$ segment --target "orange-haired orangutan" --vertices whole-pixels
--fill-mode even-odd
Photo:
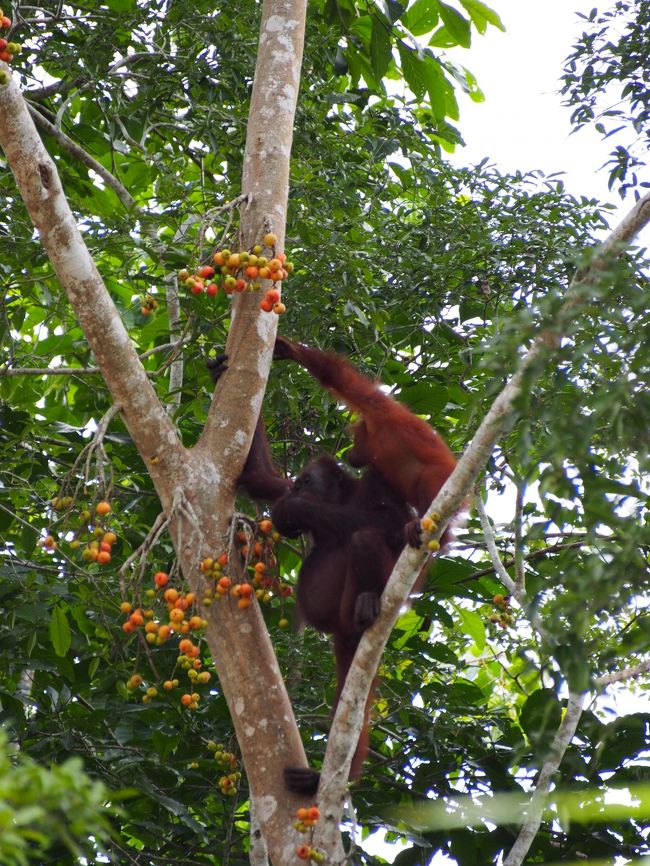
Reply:
[[[407,541],[419,544],[419,531],[413,532],[413,511],[372,466],[360,477],[356,477],[338,465],[334,458],[326,454],[316,458],[301,471],[294,482],[281,476],[272,461],[262,419],[257,424],[249,454],[238,482],[253,499],[272,502],[272,521],[281,534],[292,538],[303,532],[310,533],[312,545],[302,564],[297,584],[297,602],[304,621],[321,632],[332,634],[337,672],[336,705],[362,633],[378,617],[381,595],[396,560]],[[312,795],[318,787],[319,773],[311,768],[287,768],[284,773],[287,786],[296,793]],[[374,686],[365,708],[363,728],[352,761],[350,778],[358,778],[368,747],[368,722]],[[207,362],[215,382],[225,370],[226,355]]]
[[[340,355],[314,349],[278,336],[274,354],[275,359],[291,359],[303,366],[329,391],[362,417],[353,427],[354,444],[345,456],[353,467],[372,467],[388,482],[397,494],[416,509],[418,515],[422,516],[454,469],[456,462],[454,456],[440,435],[426,422],[412,413],[408,408],[383,392],[377,384],[364,376]],[[409,537],[417,534],[418,529],[415,525],[409,531]],[[450,539],[448,530],[441,541],[442,545]]]

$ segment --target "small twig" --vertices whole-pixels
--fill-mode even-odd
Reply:
[[[538,634],[546,641],[547,637],[545,629],[537,613],[531,609],[526,593],[509,575],[506,570],[497,548],[495,536],[489,521],[482,498],[477,493],[476,500],[477,509],[485,539],[488,552],[497,576],[501,581],[508,592],[518,603],[527,615]]]
[[[88,367],[57,367],[35,368],[14,368],[6,366],[0,368],[0,377],[24,376],[47,376],[66,375],[70,376],[83,375],[100,375],[101,371],[98,366]],[[176,342],[171,342],[164,344],[158,345],[138,355],[139,359],[143,360],[156,353],[163,351],[172,350],[177,353],[182,346],[192,341],[190,337],[183,336]],[[159,371],[147,373],[152,377],[158,375]]]
[[[515,584],[519,591],[525,594],[526,590],[525,583],[525,565],[523,535],[523,511],[526,486],[524,481],[518,480],[516,486],[517,493],[516,498],[514,522],[514,534],[515,538],[514,549]]]
[[[136,560],[141,559],[137,569],[137,580],[139,581],[143,574],[149,552],[155,545],[163,532],[167,529],[172,519],[171,515],[168,516],[161,512],[156,518],[152,526],[147,535],[138,547],[123,563],[118,573],[122,594],[125,595],[126,591],[125,578],[128,571]]]
[[[229,232],[232,221],[232,213],[234,209],[244,203],[248,203],[250,198],[249,194],[241,194],[235,198],[215,208],[210,209],[203,218],[200,225],[198,237],[199,257],[201,259],[203,255],[203,248],[205,240],[205,235],[207,231],[212,225],[212,223],[217,216],[225,211],[229,213],[228,221],[222,233],[221,242],[222,245]]]
[[[634,678],[650,671],[650,658],[636,666],[624,669],[617,672],[599,677],[594,680],[595,685],[601,687],[606,686],[613,683],[625,681]]]

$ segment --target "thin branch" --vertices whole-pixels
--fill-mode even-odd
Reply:
[[[625,669],[617,672],[599,677],[595,679],[595,685],[599,687],[603,687],[613,683],[625,681],[639,676],[650,671],[650,658],[636,666]]]
[[[516,598],[518,591],[516,584],[507,572],[498,552],[496,545],[495,536],[489,521],[482,498],[478,494],[475,499],[479,517],[487,548],[495,572],[497,576],[510,595]],[[518,597],[517,599],[523,608],[525,604],[525,599],[523,602]],[[520,597],[523,595],[519,592]]]
[[[503,866],[520,866],[527,854],[538,832],[553,777],[557,771],[569,745],[575,734],[582,713],[585,695],[570,691],[565,714],[554,737],[549,757],[544,763],[540,771],[526,820],[522,827],[512,848],[504,861]]]
[[[489,521],[482,498],[478,494],[475,501],[487,547],[495,572],[512,597],[514,597],[526,614],[534,628],[541,637],[546,640],[547,636],[543,625],[536,611],[532,610],[524,588],[509,576],[499,554],[496,544],[495,536]]]
[[[104,180],[107,185],[114,191],[126,209],[130,211],[135,207],[135,201],[120,181],[108,170],[58,128],[44,117],[42,113],[32,106],[28,105],[29,113],[35,122],[58,142],[60,146],[91,169]]]
[[[524,593],[526,592],[525,581],[525,565],[523,535],[523,511],[526,487],[525,482],[518,478],[516,485],[517,494],[516,499],[514,521],[514,533],[515,537],[514,552],[515,578],[515,584],[519,590]]]
[[[101,371],[98,366],[88,367],[57,367],[35,368],[14,368],[5,366],[0,368],[0,377],[27,376],[55,376],[59,375],[72,376],[100,375]],[[173,350],[176,354],[181,346],[192,342],[192,337],[184,337],[174,342],[158,345],[138,355],[141,361],[152,355],[162,351]],[[151,372],[147,374],[152,377],[157,376],[158,372]]]
[[[589,543],[586,539],[583,541],[579,541],[566,544],[556,544],[531,552],[524,557],[525,562],[531,562],[535,560],[567,550],[580,548]],[[496,569],[492,566],[471,573],[470,577],[461,579],[459,583],[465,582],[469,580],[474,581],[479,578],[496,573]],[[505,569],[512,568],[515,564],[514,557],[502,562]],[[467,545],[461,547],[458,549],[468,549]],[[472,545],[470,549],[474,549],[479,545]]]

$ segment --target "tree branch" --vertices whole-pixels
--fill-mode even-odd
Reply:
[[[595,685],[599,687],[603,687],[613,683],[625,681],[634,678],[650,671],[650,658],[636,666],[624,669],[623,670],[599,677],[595,679]]]
[[[114,191],[126,209],[131,211],[135,206],[135,202],[126,189],[115,177],[112,173],[71,139],[61,130],[45,118],[42,113],[32,106],[28,106],[29,113],[36,123],[58,142],[60,146],[91,169],[104,180],[107,185]]]
[[[59,375],[70,376],[81,376],[102,374],[99,366],[87,367],[57,367],[33,368],[29,367],[21,368],[4,367],[0,367],[0,377],[29,376],[55,376]],[[140,361],[158,352],[172,350],[176,353],[180,346],[192,342],[192,338],[187,337],[175,342],[158,345],[138,355]],[[147,375],[153,376],[157,373],[147,373]]]
[[[64,194],[55,165],[41,140],[19,88],[12,77],[6,86],[0,87],[3,121],[0,125],[0,142],[13,173],[19,190],[41,239],[42,243],[84,332],[115,403],[119,405],[126,425],[140,453],[147,459],[163,449],[172,463],[180,458],[181,448],[175,429],[164,412],[111,298],[84,243]],[[152,479],[159,484],[163,476],[159,469],[152,467]],[[170,501],[168,492],[164,499]]]
[[[505,860],[503,866],[520,866],[529,850],[538,832],[553,776],[557,771],[568,747],[576,731],[583,710],[584,694],[570,691],[565,714],[553,740],[549,757],[544,763],[538,776],[533,797],[529,806],[526,820],[521,829],[513,846]]]

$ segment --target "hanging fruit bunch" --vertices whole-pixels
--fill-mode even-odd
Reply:
[[[274,312],[279,315],[285,312],[286,308],[282,302],[280,288],[282,281],[287,279],[294,267],[292,262],[287,261],[284,253],[276,251],[277,235],[268,232],[263,239],[264,246],[257,244],[252,249],[234,252],[229,249],[218,249],[213,255],[213,265],[202,265],[192,274],[186,269],[179,271],[179,280],[195,295],[206,294],[214,298],[222,289],[227,295],[249,291],[262,291],[262,281],[270,281],[272,285],[267,291],[259,307],[266,312]],[[264,255],[267,250],[270,254]]]
[[[11,42],[0,36],[0,60],[10,64],[13,61],[14,57],[22,52],[22,46],[16,42]],[[0,33],[9,30],[12,25],[12,21],[0,8]],[[0,71],[0,84],[7,84],[9,77],[5,71]]]

